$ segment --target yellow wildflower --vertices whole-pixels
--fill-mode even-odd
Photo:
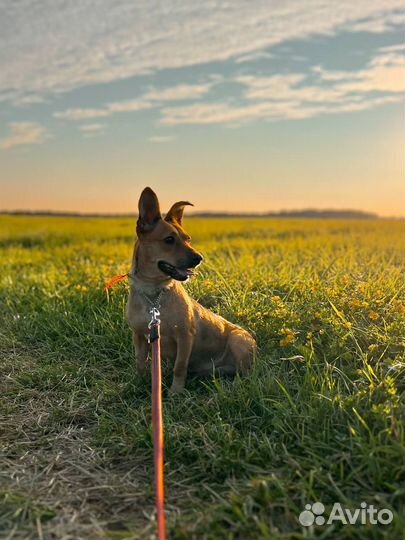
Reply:
[[[284,347],[294,342],[295,340],[295,335],[293,331],[288,328],[284,328],[280,330],[280,334],[284,336],[280,341],[279,343],[281,347]]]
[[[393,311],[400,314],[405,314],[405,304],[397,303],[393,305],[392,310]]]
[[[358,290],[363,293],[366,291],[368,286],[367,283],[363,282],[360,282],[357,287]]]
[[[351,308],[357,309],[363,306],[361,301],[357,299],[354,299],[350,301],[349,304]]]
[[[292,334],[287,334],[284,338],[280,340],[280,346],[283,347],[287,346],[289,344],[293,343],[295,340],[295,336]]]
[[[79,284],[75,286],[75,289],[78,291],[83,292],[87,292],[89,290],[88,287],[80,284]]]

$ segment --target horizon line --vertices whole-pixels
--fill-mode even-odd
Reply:
[[[374,212],[349,208],[325,208],[303,207],[305,208],[287,210],[256,212],[230,211],[209,211],[204,210],[196,212],[189,212],[186,216],[192,218],[197,217],[218,218],[222,217],[227,218],[233,217],[248,218],[295,217],[300,218],[311,217],[345,219],[367,219],[386,220],[388,219],[401,220],[405,219],[405,216],[382,216]],[[135,212],[123,212],[119,213],[97,212],[84,212],[64,210],[36,210],[14,209],[12,210],[0,210],[0,215],[31,216],[68,217],[95,218],[134,218],[139,215]]]

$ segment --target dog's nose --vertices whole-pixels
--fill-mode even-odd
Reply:
[[[195,267],[199,265],[203,260],[203,258],[200,254],[196,254],[192,256],[191,261],[192,266]]]

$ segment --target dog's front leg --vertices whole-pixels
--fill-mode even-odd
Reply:
[[[133,341],[135,348],[137,360],[137,369],[139,376],[145,373],[148,354],[149,349],[149,345],[147,340],[144,336],[133,331],[132,338],[133,336]]]
[[[193,338],[190,334],[185,336],[181,336],[177,344],[177,352],[174,367],[173,381],[169,392],[172,394],[178,393],[182,391],[184,387],[187,375],[188,366],[190,355],[192,350],[193,342]]]

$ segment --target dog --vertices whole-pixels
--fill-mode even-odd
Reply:
[[[150,309],[158,304],[161,314],[161,347],[162,357],[174,361],[173,380],[169,393],[177,393],[183,390],[188,371],[200,376],[209,376],[214,372],[225,375],[246,374],[254,363],[256,343],[253,337],[245,330],[210,311],[190,297],[181,283],[188,280],[203,260],[202,256],[190,245],[191,239],[182,226],[184,208],[192,204],[185,201],[176,202],[170,209],[164,218],[161,216],[158,198],[151,188],[146,187],[139,198],[139,212],[136,228],[137,233],[130,272],[130,290],[126,310],[126,318],[132,330],[134,346],[136,351],[138,372],[144,373],[150,347],[148,340],[148,324],[151,318]]]

